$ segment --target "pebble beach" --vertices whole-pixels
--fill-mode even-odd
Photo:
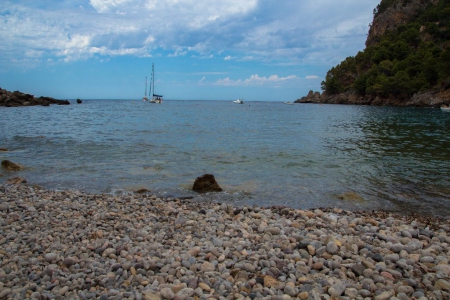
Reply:
[[[450,299],[450,220],[395,215],[387,212],[353,212],[337,208],[305,210],[282,207],[233,206],[228,204],[196,201],[192,199],[160,198],[150,194],[131,194],[117,196],[106,194],[90,194],[75,190],[55,191],[23,184],[0,186],[0,299],[262,299]]]

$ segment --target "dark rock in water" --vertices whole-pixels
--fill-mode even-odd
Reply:
[[[8,160],[4,160],[1,162],[1,166],[6,169],[10,171],[20,171],[24,169],[24,167],[22,165],[14,163]]]
[[[82,101],[81,99],[77,99],[76,101],[79,105],[80,103],[81,105]]]
[[[0,148],[0,152],[8,152],[8,149],[4,148]]]
[[[151,192],[151,191],[144,188],[140,189],[135,192],[139,194],[147,193]]]
[[[218,192],[222,191],[222,189],[218,184],[215,179],[214,175],[210,174],[204,174],[203,176],[197,177],[193,185],[193,190],[199,193],[214,192]]]

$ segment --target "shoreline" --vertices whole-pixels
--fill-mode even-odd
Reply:
[[[89,194],[78,191],[53,191],[25,185],[0,185],[0,298],[13,299],[308,299],[448,299],[450,295],[450,221],[421,219],[384,212],[353,212],[335,208],[304,210],[281,207],[235,207],[231,205],[172,198],[164,199],[142,194],[116,196],[101,194]]]

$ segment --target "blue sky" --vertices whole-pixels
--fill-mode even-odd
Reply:
[[[370,23],[373,19],[373,10],[381,0],[132,0],[2,0],[0,4],[0,87],[12,91],[17,90],[40,96],[49,96],[60,99],[141,99],[144,93],[145,77],[151,75],[151,65],[155,63],[156,93],[164,95],[165,99],[190,100],[232,100],[239,98],[250,101],[293,101],[307,94],[309,90],[320,91],[320,84],[329,69],[348,57],[363,49]]]

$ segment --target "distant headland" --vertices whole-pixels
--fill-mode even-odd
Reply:
[[[48,106],[52,104],[63,105],[68,105],[71,103],[67,100],[61,100],[55,99],[51,97],[44,97],[42,96],[37,98],[33,95],[17,91],[11,92],[4,89],[0,88],[0,106],[9,107],[34,106],[38,105],[41,106]]]
[[[339,64],[328,71],[321,85],[322,93],[310,91],[308,95],[295,101],[297,103],[314,103],[355,104],[385,106],[403,106],[436,107],[450,104],[450,2],[443,0],[424,1],[420,0],[382,0],[374,10],[374,17],[369,30],[365,49],[354,56],[349,56]]]

